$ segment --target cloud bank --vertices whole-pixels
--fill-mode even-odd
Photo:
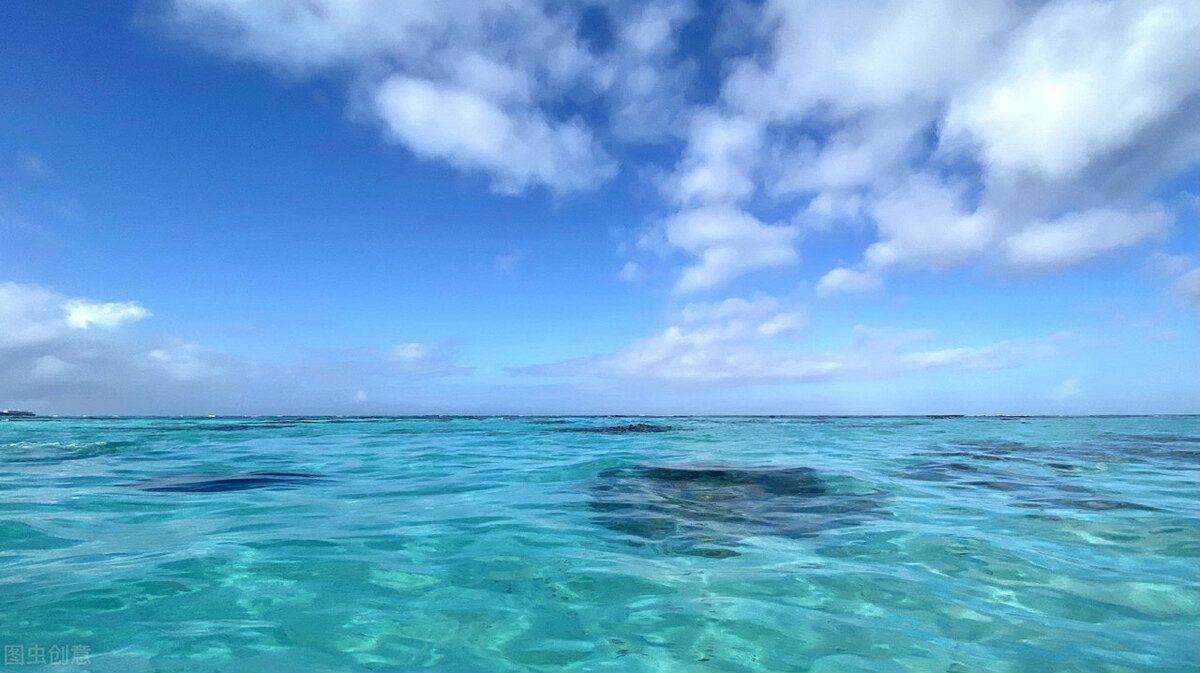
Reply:
[[[138,302],[95,302],[87,299],[67,297],[44,287],[0,282],[0,399],[4,408],[54,409],[61,413],[87,414],[242,413],[293,413],[305,409],[326,412],[332,409],[354,410],[346,405],[355,390],[381,390],[383,399],[403,404],[402,395],[387,390],[407,383],[470,373],[472,369],[454,365],[445,347],[437,344],[401,343],[389,349],[360,348],[318,353],[302,360],[287,362],[255,362],[213,350],[191,341],[131,333],[127,327],[153,315]]]
[[[1009,341],[977,346],[932,349],[927,347],[936,337],[931,331],[898,331],[857,326],[847,347],[833,352],[814,352],[801,348],[796,339],[806,325],[803,310],[767,296],[751,300],[735,298],[713,303],[692,303],[685,305],[672,325],[654,336],[638,340],[617,354],[577,359],[527,368],[522,373],[536,375],[655,381],[669,384],[742,385],[876,379],[933,370],[979,371],[1006,368],[1057,355],[1073,336],[1063,333],[1025,341]]]

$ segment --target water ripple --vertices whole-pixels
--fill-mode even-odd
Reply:
[[[0,634],[6,643],[86,645],[96,671],[410,670],[419,666],[459,671],[600,670],[840,671],[1195,671],[1195,627],[1200,616],[1200,418],[759,417],[633,418],[280,418],[62,419],[0,424]]]

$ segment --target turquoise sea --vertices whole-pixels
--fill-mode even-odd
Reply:
[[[0,422],[0,635],[7,670],[194,671],[673,671],[1195,672],[1200,666],[1200,417],[1000,418],[851,417],[535,418],[267,418],[10,419]]]

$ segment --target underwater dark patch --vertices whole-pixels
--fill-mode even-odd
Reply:
[[[1079,466],[1067,463],[1058,463],[1052,462],[1050,463],[1045,463],[1046,467],[1062,472],[1073,472],[1081,469]]]
[[[683,554],[717,558],[739,555],[736,549],[744,538],[757,536],[808,537],[827,530],[856,525],[871,517],[884,516],[877,491],[849,478],[823,476],[808,467],[737,467],[702,465],[643,465],[602,470],[589,486],[589,505],[595,522],[627,537],[636,544],[651,544],[664,553]]]
[[[186,428],[191,431],[212,432],[234,432],[258,430],[266,428],[278,428],[279,424],[271,422],[248,422],[244,423],[230,423],[212,424],[200,423]]]
[[[1200,436],[1161,434],[1114,434],[1108,433],[1105,437],[1117,441],[1138,444],[1167,445],[1181,443],[1189,443],[1193,444],[1200,443]]]
[[[613,434],[642,433],[658,433],[676,431],[675,427],[649,424],[645,423],[635,423],[633,424],[592,427],[584,427],[562,428],[554,430],[557,432],[569,432],[590,433]]]
[[[1047,450],[1044,446],[1026,444],[1016,441],[992,439],[969,441],[959,441],[946,444],[945,449],[966,451],[976,454],[984,454],[1006,456],[1043,453]]]
[[[1154,507],[1125,501],[1098,499],[1086,499],[1084,500],[1063,500],[1055,501],[1055,504],[1081,509],[1097,511],[1115,511],[1119,510],[1130,511],[1137,511],[1158,512],[1163,510]]]
[[[1076,467],[1063,463],[1041,463],[1037,461],[1029,461],[1025,464],[1045,465],[1055,470],[1053,478],[1042,471],[1034,472],[1000,469],[1002,463],[990,462],[972,464],[964,461],[929,461],[907,466],[904,470],[904,476],[909,479],[930,482],[944,482],[949,488],[991,491],[999,493],[1007,493],[1012,499],[1012,506],[1024,508],[1039,508],[1057,506],[1088,508],[1085,502],[1103,502],[1098,500],[1086,500],[1095,495],[1091,489],[1078,483],[1058,478],[1065,471],[1070,478]],[[1094,508],[1102,508],[1104,504],[1099,504]]]
[[[970,475],[974,475],[982,472],[982,468],[962,462],[927,462],[907,467],[905,471],[906,477],[917,480],[941,482],[958,480]]]
[[[322,479],[322,475],[308,472],[263,472],[217,473],[195,473],[152,478],[128,486],[144,491],[157,492],[210,493],[275,488],[291,488]]]

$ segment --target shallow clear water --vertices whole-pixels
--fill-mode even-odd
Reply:
[[[445,670],[794,671],[1196,671],[1200,660],[1200,417],[1130,418],[810,418],[42,419],[0,421],[0,641],[29,668],[66,650],[84,671],[402,671],[424,666]]]

